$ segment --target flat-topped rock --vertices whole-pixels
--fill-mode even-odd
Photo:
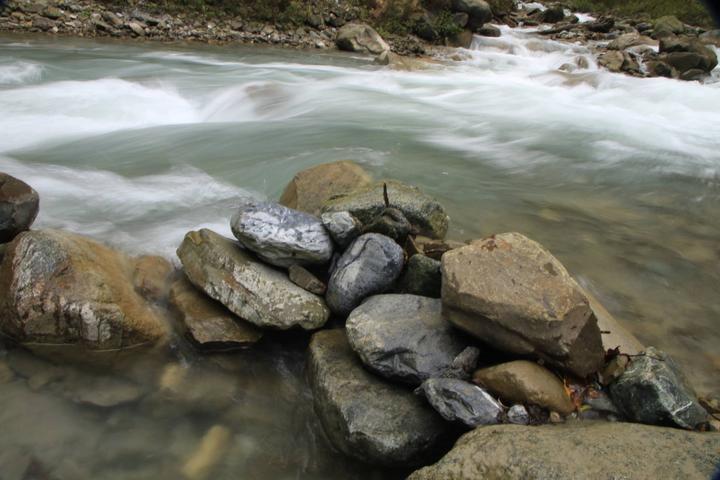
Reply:
[[[10,241],[18,234],[23,231],[28,230],[34,221],[38,213],[39,207],[39,197],[37,192],[24,182],[10,175],[0,172],[0,243],[5,243]]]
[[[442,258],[442,288],[443,314],[448,321],[495,348],[522,355],[533,355],[582,377],[595,373],[603,364],[604,354],[600,330],[588,300],[561,263],[539,244],[518,233],[508,233],[494,236],[448,252]]]
[[[262,331],[253,325],[241,319],[229,311],[220,303],[210,298],[194,286],[185,278],[180,278],[173,283],[170,290],[170,301],[179,313],[180,317],[186,328],[186,333],[194,343],[204,350],[222,351],[247,347],[262,339]]]
[[[449,218],[443,207],[433,198],[422,192],[419,188],[394,181],[387,181],[375,183],[355,190],[349,193],[335,196],[329,199],[322,208],[323,213],[329,212],[348,211],[365,225],[370,223],[385,210],[386,206],[384,200],[383,185],[387,185],[388,197],[390,206],[401,211],[418,233],[434,238],[444,238],[447,232],[449,224]]]
[[[469,345],[466,339],[441,317],[441,300],[412,295],[392,294],[371,296],[350,314],[346,322],[347,335],[351,346],[367,367],[385,377],[417,385],[430,378],[453,375],[454,359]]]
[[[284,330],[295,327],[311,330],[323,327],[329,316],[329,311],[322,298],[308,292],[290,281],[287,274],[257,261],[236,242],[207,229],[189,232],[177,252],[189,280],[208,295],[221,303],[231,311],[243,319],[260,327]]]
[[[447,428],[442,419],[420,398],[402,387],[388,382],[368,372],[350,348],[343,330],[324,330],[314,334],[309,347],[309,379],[313,394],[315,410],[329,439],[335,448],[347,455],[372,464],[399,466],[417,465],[426,462],[429,455],[433,454]]]
[[[305,265],[321,265],[329,262],[333,253],[333,243],[329,234],[318,217],[283,206],[273,202],[248,201],[244,201],[232,218],[231,223],[232,232],[242,245],[254,252],[265,262],[281,267],[288,267],[294,264]]]

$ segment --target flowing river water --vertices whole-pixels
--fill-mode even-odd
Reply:
[[[35,227],[62,228],[95,237],[132,253],[158,253],[171,258],[186,231],[204,226],[229,235],[228,221],[239,196],[246,194],[275,199],[296,171],[326,161],[354,159],[378,177],[394,178],[417,185],[440,200],[452,217],[450,237],[460,240],[517,230],[541,242],[643,342],[665,349],[679,361],[700,393],[720,393],[720,89],[718,74],[704,85],[661,79],[637,79],[598,70],[585,47],[549,41],[524,30],[504,28],[500,39],[477,39],[474,48],[418,72],[395,71],[373,65],[369,58],[330,52],[308,52],[232,46],[174,45],[13,36],[0,37],[0,169],[25,180],[40,192],[41,210]],[[16,373],[13,381],[0,386],[0,464],[5,475],[28,467],[51,474],[51,478],[178,478],[178,470],[212,425],[222,425],[232,432],[213,478],[392,478],[401,474],[359,465],[332,452],[321,432],[303,376],[305,338],[276,335],[251,350],[232,355],[199,357],[178,338],[171,351],[113,376],[129,378],[146,389],[143,401],[107,410],[78,402],[78,391],[124,392],[121,385],[106,389],[94,374],[49,364],[15,350],[0,354]],[[590,69],[567,74],[557,70],[580,54],[590,57]],[[182,392],[164,393],[158,387],[176,374],[184,378]]]

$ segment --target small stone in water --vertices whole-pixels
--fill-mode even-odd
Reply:
[[[521,425],[526,425],[530,423],[530,417],[528,412],[526,408],[522,405],[513,405],[509,410],[507,414],[507,418],[509,423]]]

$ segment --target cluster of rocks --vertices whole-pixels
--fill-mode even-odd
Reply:
[[[445,239],[450,218],[438,201],[414,187],[395,181],[376,181],[356,163],[345,161],[315,166],[294,176],[278,202],[241,199],[230,220],[233,240],[207,229],[189,232],[176,252],[183,268],[176,272],[166,260],[155,257],[132,258],[79,235],[49,230],[28,230],[37,211],[38,194],[17,179],[4,175],[0,193],[1,233],[7,242],[0,270],[0,331],[20,344],[43,354],[74,353],[77,360],[94,362],[107,352],[132,354],[165,344],[175,319],[200,352],[246,348],[260,340],[266,331],[311,331],[307,372],[316,413],[332,445],[344,454],[374,464],[405,467],[426,465],[441,456],[462,431],[471,430],[438,465],[417,472],[414,478],[461,478],[501,471],[496,456],[482,446],[495,437],[497,452],[520,437],[537,449],[510,478],[531,478],[548,467],[538,456],[544,439],[596,437],[581,455],[604,451],[614,435],[661,438],[639,442],[634,448],[646,453],[661,444],[681,449],[684,441],[698,445],[701,453],[672,468],[710,472],[708,449],[719,444],[718,434],[703,435],[627,424],[573,425],[574,420],[619,420],[691,430],[717,428],[672,360],[660,350],[641,347],[634,338],[622,338],[622,328],[572,278],[562,264],[538,243],[518,233],[504,233],[462,244]],[[604,472],[625,474],[628,463],[608,463]],[[534,425],[569,422],[566,433]],[[558,459],[560,472],[572,472],[578,465]]]

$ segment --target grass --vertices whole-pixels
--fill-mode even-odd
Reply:
[[[567,5],[578,11],[600,14],[610,13],[615,15],[632,17],[650,20],[669,15],[674,15],[684,22],[690,24],[705,27],[713,27],[713,20],[701,2],[697,0],[569,0]]]

